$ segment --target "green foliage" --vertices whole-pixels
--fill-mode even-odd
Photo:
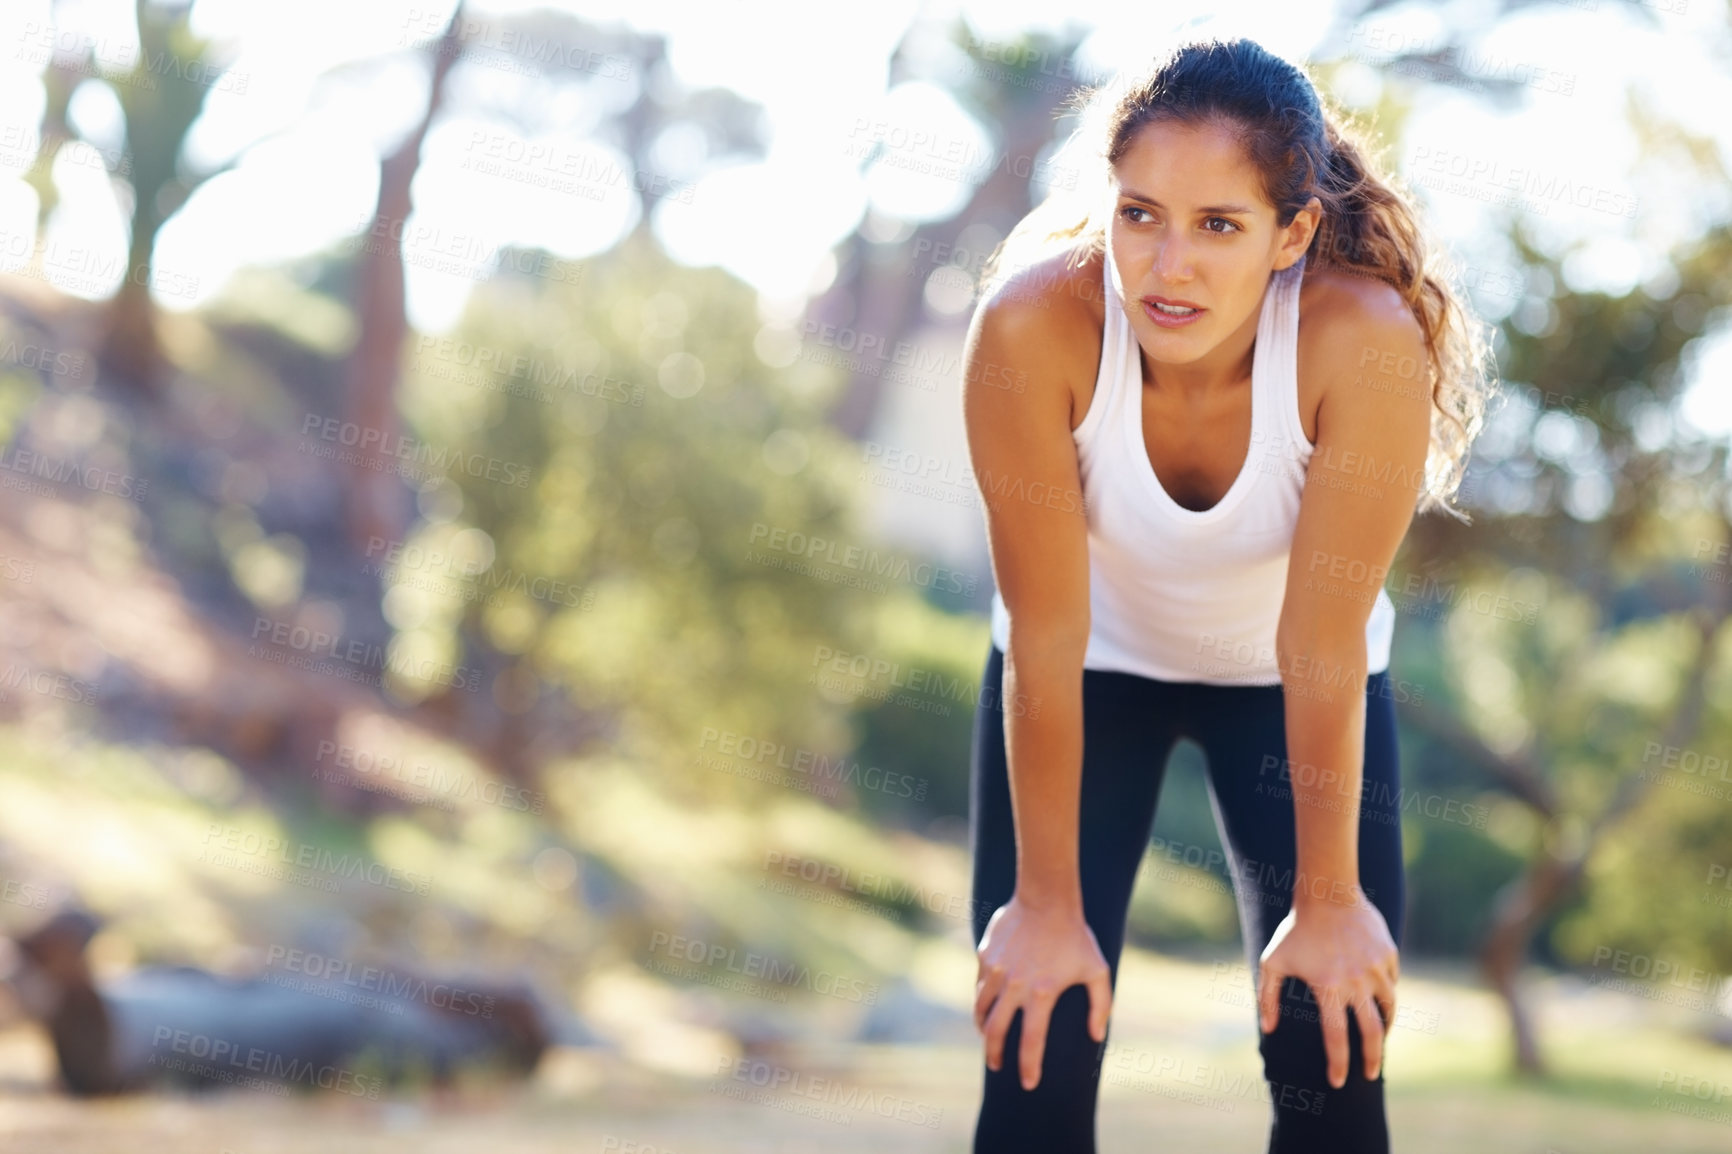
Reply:
[[[515,672],[494,680],[496,697],[515,683],[556,685],[580,710],[617,721],[617,739],[691,763],[707,732],[734,732],[757,740],[837,754],[847,739],[838,715],[805,684],[817,648],[863,650],[870,595],[837,582],[858,574],[826,559],[867,541],[857,527],[845,445],[821,424],[820,405],[832,383],[805,364],[772,370],[754,355],[754,338],[762,326],[754,292],[718,269],[678,270],[642,233],[609,253],[545,281],[501,278],[481,286],[451,341],[423,342],[404,383],[403,408],[418,439],[501,463],[493,479],[451,472],[460,497],[433,491],[422,504],[434,510],[415,540],[463,553],[473,562],[467,598],[400,581],[412,623],[399,632],[442,651],[472,643]],[[809,560],[791,547],[802,535],[838,543]],[[477,349],[493,350],[491,367],[476,367]]]
[[[1559,950],[1577,964],[1592,966],[1596,950],[1605,947],[1667,960],[1682,971],[1694,968],[1720,975],[1732,973],[1732,833],[1732,770],[1725,767],[1724,744],[1695,751],[1720,758],[1717,766],[1692,760],[1693,773],[1657,763],[1642,767],[1658,774],[1650,797],[1630,821],[1607,838],[1591,867],[1583,904],[1560,924],[1555,935]]]
[[[913,778],[913,790],[889,789],[862,792],[859,799],[863,811],[878,820],[923,827],[934,819],[946,819],[953,829],[968,819],[970,758],[983,672],[990,644],[987,623],[977,615],[948,615],[911,592],[886,602],[877,619],[871,657],[891,664],[901,685],[919,685],[915,692],[864,682],[854,708],[860,734],[855,756],[862,762]],[[1004,715],[996,712],[990,715],[1000,725]]]
[[[1520,873],[1525,859],[1469,825],[1435,821],[1417,822],[1409,820],[1402,829],[1406,852],[1406,915],[1401,945],[1404,952],[1437,955],[1469,955],[1483,936],[1496,891]]]

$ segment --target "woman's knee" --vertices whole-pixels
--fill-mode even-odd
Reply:
[[[1007,1151],[1092,1150],[1095,1112],[1105,1046],[1088,1035],[1088,992],[1085,986],[1073,985],[1055,1000],[1039,1068],[1040,1078],[1033,1091],[1022,1088],[1020,1050],[1025,1010],[1014,1015],[1006,1036],[999,1070],[988,1070],[977,1138],[982,1150]]]
[[[1322,1010],[1309,984],[1299,978],[1290,976],[1284,979],[1277,1028],[1260,1036],[1260,1046],[1266,1076],[1270,1082],[1322,1090],[1332,1089],[1327,1082],[1328,1057],[1322,1023]],[[1358,1026],[1356,1010],[1348,1006],[1345,1011],[1348,1048],[1347,1085],[1365,1081],[1363,1066],[1363,1039]]]
[[[1295,1154],[1325,1149],[1337,1154],[1388,1154],[1389,1144],[1382,1076],[1371,1080],[1364,1076],[1363,1050],[1353,1010],[1347,1010],[1348,1057],[1346,1080],[1340,1088],[1329,1085],[1320,1011],[1302,980],[1289,977],[1286,984],[1304,988],[1283,996],[1278,1028],[1261,1036],[1260,1045],[1274,1120],[1270,1146],[1271,1154]]]

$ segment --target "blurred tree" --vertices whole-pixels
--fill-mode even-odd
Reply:
[[[883,348],[898,348],[925,320],[923,289],[928,278],[955,263],[971,280],[980,274],[980,261],[1032,206],[1031,181],[1055,135],[1054,116],[1071,89],[1071,63],[1084,33],[1078,28],[1058,36],[1041,30],[1002,44],[983,43],[963,20],[949,26],[947,53],[921,41],[937,33],[931,24],[914,22],[891,58],[890,85],[925,81],[948,88],[961,106],[988,130],[990,142],[984,165],[985,174],[960,213],[903,229],[908,234],[893,246],[854,233],[837,249],[838,275],[833,285],[810,308],[812,318],[883,338]],[[880,373],[853,373],[830,418],[838,429],[852,438],[863,439],[873,426],[885,380]],[[880,141],[860,160],[863,171],[885,159],[890,149]],[[958,248],[966,227],[979,240]]]
[[[428,93],[424,113],[405,139],[381,161],[379,189],[370,242],[360,246],[354,285],[358,338],[347,362],[347,416],[355,426],[376,436],[381,444],[394,442],[399,430],[396,400],[403,346],[408,334],[402,247],[403,224],[411,213],[411,187],[426,136],[444,101],[448,76],[458,57],[464,6],[459,2],[430,52]],[[349,467],[347,522],[353,546],[364,550],[369,540],[401,540],[409,518],[403,483],[394,472],[373,467],[377,462],[359,453]]]
[[[604,30],[563,12],[531,11],[498,18],[497,35],[477,38],[461,2],[454,9],[440,37],[429,43],[430,79],[425,113],[407,136],[383,161],[375,220],[356,270],[354,292],[360,336],[348,364],[348,416],[355,424],[389,442],[400,426],[395,400],[407,328],[401,234],[412,207],[411,192],[423,142],[446,103],[451,74],[472,50],[478,67],[488,67],[492,42],[548,48],[512,55],[513,72],[528,69],[534,76],[516,84],[466,86],[460,111],[503,119],[530,134],[569,129],[574,105],[556,98],[561,90],[578,88],[585,99],[574,107],[604,122],[590,127],[595,137],[613,137],[633,162],[629,179],[642,204],[638,228],[645,228],[656,203],[671,192],[678,182],[657,177],[693,175],[660,173],[652,156],[661,134],[675,127],[696,129],[705,146],[706,160],[761,152],[757,107],[722,88],[690,92],[673,83],[666,70],[663,38],[624,30]],[[353,545],[361,549],[372,539],[401,540],[409,517],[406,488],[395,473],[358,461],[351,471],[347,520]],[[617,81],[565,63],[579,49],[582,57],[615,61],[638,85],[638,98],[619,107],[594,89]]]
[[[678,270],[644,230],[582,266],[561,261],[542,276],[502,276],[479,287],[454,338],[506,353],[454,380],[437,366],[406,377],[403,405],[416,435],[512,465],[529,478],[522,486],[452,472],[461,499],[412,533],[411,543],[474,561],[463,592],[428,590],[408,573],[387,595],[417,624],[392,643],[468,655],[485,670],[487,696],[422,689],[426,705],[515,772],[602,741],[651,765],[684,765],[672,778],[678,788],[712,793],[724,779],[690,768],[723,730],[778,747],[756,768],[788,771],[797,749],[840,755],[852,744],[839,710],[821,700],[806,680],[820,646],[859,652],[871,594],[849,586],[872,578],[873,557],[886,563],[879,579],[892,586],[908,562],[874,547],[858,526],[852,473],[816,412],[832,384],[828,369],[803,362],[773,370],[761,357],[756,293],[719,269]]]
[[[150,297],[155,239],[162,225],[212,173],[194,174],[181,161],[181,149],[190,128],[201,113],[214,71],[208,55],[211,44],[190,32],[190,4],[134,0],[140,51],[129,72],[108,79],[119,97],[126,124],[125,176],[131,186],[129,247],[123,280],[109,307],[107,323],[98,348],[98,363],[116,378],[150,394],[159,389],[165,365],[156,330],[155,309]]]
[[[1621,296],[1564,291],[1563,257],[1543,255],[1515,228],[1527,285],[1539,286],[1504,330],[1503,375],[1519,400],[1500,416],[1509,430],[1480,452],[1472,485],[1476,525],[1420,518],[1403,552],[1416,571],[1457,572],[1464,567],[1544,575],[1540,623],[1528,627],[1459,608],[1431,642],[1443,651],[1458,700],[1403,707],[1403,726],[1448,749],[1532,809],[1538,819],[1525,870],[1499,894],[1479,956],[1487,976],[1510,1010],[1516,1068],[1544,1072],[1535,1026],[1520,994],[1519,972],[1535,936],[1583,884],[1601,842],[1641,807],[1661,776],[1642,752],[1650,745],[1687,749],[1709,732],[1725,734],[1727,718],[1707,689],[1728,676],[1722,645],[1729,607],[1725,577],[1689,559],[1715,556],[1732,537],[1726,443],[1688,438],[1677,415],[1693,356],[1732,297],[1732,229],[1721,225],[1672,258],[1675,283],[1639,287]],[[1578,947],[1596,932],[1579,923],[1570,938]]]
[[[96,73],[93,50],[87,45],[78,57],[57,52],[53,54],[43,75],[44,107],[38,131],[36,154],[24,178],[38,196],[37,235],[44,236],[48,221],[59,201],[58,190],[53,179],[53,168],[62,145],[76,138],[68,122],[69,107],[73,93],[86,77]],[[41,275],[44,246],[38,245],[32,256],[30,275]],[[65,0],[55,0],[56,13]]]

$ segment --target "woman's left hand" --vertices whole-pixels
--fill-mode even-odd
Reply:
[[[1302,978],[1312,989],[1318,1006],[1325,1045],[1329,1085],[1338,1089],[1345,1084],[1350,1051],[1345,1008],[1352,1006],[1361,1036],[1366,1079],[1375,1080],[1379,1074],[1387,1026],[1395,1021],[1395,985],[1400,974],[1397,950],[1383,915],[1355,885],[1349,897],[1337,894],[1329,900],[1298,900],[1282,921],[1261,956],[1258,997],[1262,1033],[1270,1033],[1278,1023],[1280,993],[1287,975]],[[1380,1018],[1378,1002],[1386,1008]]]

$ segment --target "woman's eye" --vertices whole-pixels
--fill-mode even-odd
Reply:
[[[1128,214],[1136,213],[1145,216],[1149,215],[1146,210],[1136,206],[1135,205],[1126,206],[1121,209],[1121,217],[1132,223],[1142,223],[1142,221],[1132,217]]]
[[[1216,231],[1224,234],[1231,231],[1237,231],[1239,226],[1235,223],[1225,218],[1213,217],[1204,222],[1206,227],[1219,223],[1228,226],[1224,229],[1216,229],[1209,227],[1208,231]]]

